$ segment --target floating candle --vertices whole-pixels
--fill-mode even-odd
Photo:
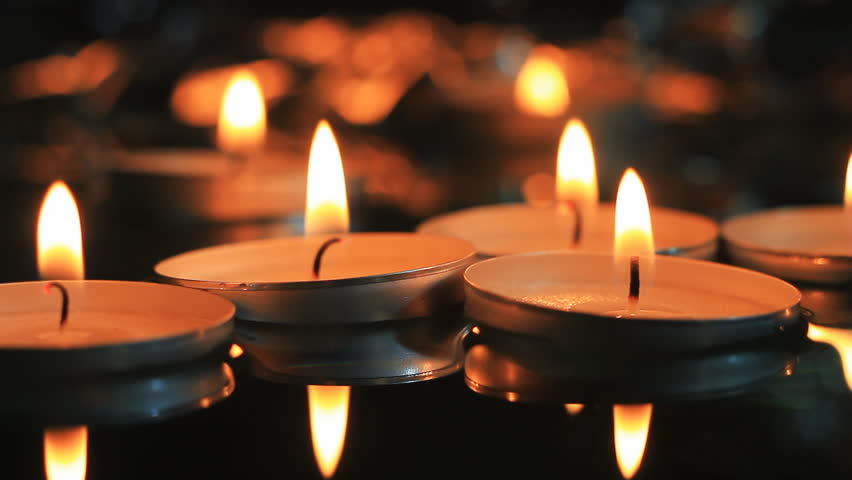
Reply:
[[[592,146],[585,128],[578,120],[571,120],[564,130],[558,151],[556,196],[555,205],[549,208],[517,204],[491,205],[465,209],[429,219],[418,227],[418,232],[453,236],[472,242],[481,258],[527,252],[569,249],[588,252],[612,252],[614,231],[614,204],[598,204],[598,191]],[[718,231],[716,223],[704,216],[655,206],[651,211],[658,253],[696,258],[709,259],[715,254]]]
[[[466,313],[474,320],[504,330],[546,337],[561,344],[577,344],[635,349],[694,349],[738,342],[772,335],[798,321],[800,292],[786,282],[761,273],[709,262],[669,257],[657,257],[654,261],[653,276],[641,259],[649,253],[639,253],[643,279],[641,296],[634,308],[629,300],[629,274],[626,257],[609,254],[565,252],[540,252],[505,256],[482,261],[468,268],[465,274],[467,289]],[[633,199],[625,202],[629,204],[638,202]]]
[[[723,223],[722,232],[728,254],[736,263],[788,279],[828,284],[840,284],[852,281],[852,168],[852,154],[847,165],[846,186],[843,206],[786,207],[737,216]]]

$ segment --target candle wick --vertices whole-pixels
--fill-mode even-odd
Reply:
[[[630,265],[629,269],[630,273],[628,299],[630,310],[634,310],[639,300],[640,288],[640,281],[639,258],[638,256],[631,256],[629,261]]]
[[[44,289],[44,293],[47,294],[50,292],[51,288],[57,288],[60,292],[62,296],[61,310],[60,317],[60,321],[59,326],[61,331],[63,329],[67,321],[69,308],[69,295],[67,289],[60,283],[51,281],[45,284]]]
[[[327,240],[322,244],[318,250],[314,259],[313,266],[313,278],[317,279],[319,278],[322,259],[325,253],[330,246],[341,241],[342,239],[338,237],[334,237]]]
[[[573,232],[572,246],[576,247],[579,245],[582,238],[583,230],[583,221],[580,209],[575,201],[571,200],[560,202],[560,212],[564,214],[569,211],[573,211],[575,217],[574,234]]]

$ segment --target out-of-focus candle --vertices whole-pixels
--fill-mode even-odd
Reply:
[[[785,207],[737,216],[724,222],[722,230],[727,252],[736,263],[788,279],[827,284],[840,284],[852,281],[852,210],[852,154],[847,165],[846,186],[844,197],[845,206],[821,206]]]

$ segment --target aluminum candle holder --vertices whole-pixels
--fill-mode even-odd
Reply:
[[[680,351],[717,347],[776,335],[801,323],[798,290],[788,283],[761,273],[711,262],[671,257],[656,257],[653,284],[644,288],[635,316],[627,311],[627,284],[618,282],[614,273],[615,258],[611,255],[562,252],[541,252],[493,258],[473,265],[465,273],[467,288],[466,314],[476,322],[515,333],[545,338],[557,344],[591,351],[597,348],[624,351]]]
[[[35,377],[7,379],[5,387],[10,393],[0,398],[0,415],[13,421],[46,425],[113,424],[134,424],[156,421],[205,408],[229,396],[234,391],[235,383],[232,370],[215,355],[201,360],[160,369],[103,376],[68,377],[59,380]]]
[[[475,245],[478,255],[482,258],[528,252],[556,250],[567,250],[587,252],[612,252],[614,233],[614,204],[601,204],[591,225],[584,225],[582,239],[578,245],[572,247],[571,240],[575,227],[575,217],[571,211],[561,213],[555,208],[542,208],[519,204],[504,204],[470,208],[432,218],[418,226],[418,232],[453,236],[469,241]],[[692,213],[653,206],[651,214],[657,253],[662,254],[710,260],[716,254],[719,231],[717,224],[707,217]]]
[[[464,295],[462,272],[473,260],[473,247],[466,242],[448,237],[405,233],[357,233],[340,235],[341,241],[327,247],[330,236],[291,237],[240,243],[188,252],[160,262],[155,268],[162,281],[212,292],[232,300],[237,307],[239,341],[247,351],[258,376],[272,380],[324,384],[393,383],[420,380],[451,373],[458,368],[462,357],[458,341],[464,330],[464,322],[460,321]],[[312,272],[320,259],[322,263],[322,279],[314,279]],[[317,254],[325,245],[326,249],[321,257]]]
[[[639,403],[727,396],[732,393],[741,393],[745,387],[783,372],[791,373],[796,363],[796,352],[803,341],[798,337],[748,343],[730,347],[672,354],[620,355],[614,352],[581,352],[564,349],[552,342],[532,337],[514,334],[479,325],[466,341],[465,380],[470,389],[481,394],[506,400],[551,403]]]

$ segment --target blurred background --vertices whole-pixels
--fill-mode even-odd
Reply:
[[[318,120],[328,118],[338,138],[346,171],[354,230],[410,230],[430,216],[468,206],[521,200],[551,186],[559,135],[570,117],[585,121],[595,148],[602,201],[611,201],[622,170],[634,165],[645,180],[652,203],[704,213],[716,219],[781,204],[841,203],[844,174],[852,143],[852,3],[845,0],[647,0],[580,2],[472,0],[439,6],[434,2],[269,2],[130,0],[0,2],[0,282],[35,280],[35,216],[45,188],[55,179],[67,180],[81,205],[88,277],[145,280],[158,260],[196,247],[301,232],[308,145]],[[513,404],[473,394],[458,375],[422,384],[364,388],[354,391],[350,437],[337,477],[536,477],[621,478],[613,460],[611,407],[591,404],[580,416],[568,416],[561,405]],[[852,410],[836,353],[821,347],[792,378],[783,377],[735,399],[663,404],[655,414],[642,478],[849,478]],[[160,424],[92,430],[89,478],[320,478],[310,454],[304,386],[271,384],[251,378],[236,361],[238,387],[232,399],[203,412]],[[242,68],[252,72],[262,88],[268,125],[264,144],[248,153],[229,151],[217,138],[219,111],[230,75]],[[41,478],[41,429],[4,424],[0,470],[15,478]]]

